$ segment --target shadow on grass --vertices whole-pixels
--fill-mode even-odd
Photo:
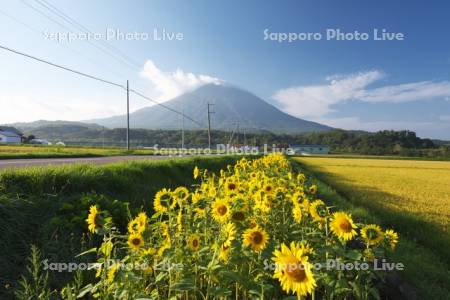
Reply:
[[[142,209],[151,215],[153,209],[153,198],[157,191],[164,187],[171,188],[182,185],[187,186],[193,183],[192,172],[195,166],[215,172],[235,162],[237,157],[188,158],[173,160],[147,161],[135,161],[102,166],[84,165],[61,166],[46,168],[32,168],[0,172],[0,299],[12,298],[11,292],[15,285],[19,275],[23,273],[31,244],[35,244],[42,252],[44,259],[48,258],[49,262],[72,262],[83,246],[82,237],[87,231],[85,219],[90,205],[97,205],[102,209],[110,211],[116,224],[120,227],[125,227],[128,221],[128,207],[133,215]],[[56,272],[51,274],[52,288],[61,288],[61,285],[70,280],[73,274]],[[85,235],[84,245],[87,249],[92,242]],[[6,284],[12,287],[8,292],[3,289]]]

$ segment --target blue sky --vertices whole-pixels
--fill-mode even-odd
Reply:
[[[131,86],[162,102],[204,84],[226,82],[247,89],[286,112],[299,117],[347,129],[379,130],[384,129],[408,129],[416,131],[420,136],[450,139],[450,42],[448,38],[450,2],[446,1],[264,1],[107,1],[5,0],[0,8],[0,44],[120,83],[130,80]],[[119,89],[46,66],[1,50],[0,55],[0,123],[46,119],[82,120],[124,113],[124,92]],[[119,29],[122,33],[144,32],[150,35],[148,40],[108,40],[109,44],[119,49],[135,62],[131,65],[100,51],[101,42],[80,40],[56,42],[45,37],[48,33],[80,32],[41,5],[53,5],[95,33],[105,34],[107,29]],[[271,33],[322,33],[322,40],[283,42],[263,39],[266,28]],[[368,32],[370,39],[363,41],[346,41],[326,40],[326,29],[338,29],[342,32]],[[390,41],[373,41],[373,29],[404,34],[404,40]],[[167,32],[183,33],[183,40],[153,41],[153,32],[156,28],[160,35],[164,27]],[[132,111],[152,103],[132,97]],[[42,13],[56,20],[57,24],[45,17]]]

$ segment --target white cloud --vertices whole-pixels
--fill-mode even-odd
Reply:
[[[440,120],[446,122],[450,122],[450,115],[441,115],[439,118]]]
[[[330,76],[326,78],[327,83],[320,85],[291,87],[277,91],[272,97],[281,104],[283,110],[291,114],[301,117],[322,117],[333,111],[332,106],[338,103],[358,100],[368,102],[386,102],[397,103],[433,99],[441,97],[445,99],[450,96],[450,81],[444,81],[438,82],[428,81],[416,82],[397,85],[390,85],[377,88],[368,89],[369,85],[385,77],[383,72],[375,70],[375,71],[362,72],[348,75],[338,75]]]
[[[157,99],[161,101],[165,101],[173,98],[183,93],[194,89],[203,85],[212,83],[215,84],[220,84],[224,82],[220,79],[206,75],[199,74],[195,74],[178,69],[173,72],[165,72],[158,68],[152,60],[147,60],[141,73],[141,75],[151,81],[159,95]]]

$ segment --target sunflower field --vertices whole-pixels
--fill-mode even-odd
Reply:
[[[330,206],[320,199],[316,186],[301,173],[294,175],[289,161],[282,154],[272,154],[253,160],[244,158],[217,174],[195,168],[192,174],[198,183],[190,188],[162,189],[155,195],[153,216],[143,212],[131,218],[126,232],[120,232],[107,211],[103,211],[97,206],[91,206],[87,220],[89,232],[103,238],[100,245],[83,253],[95,253],[97,258],[95,280],[81,289],[74,297],[90,296],[102,299],[279,299],[285,298],[302,299],[367,299],[378,298],[383,286],[383,272],[374,267],[397,245],[398,235],[392,230],[383,230],[376,224],[360,224],[350,214]]]

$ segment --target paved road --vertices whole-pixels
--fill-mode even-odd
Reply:
[[[108,157],[76,158],[54,158],[32,159],[0,159],[0,170],[4,169],[13,168],[20,168],[34,166],[42,166],[59,165],[79,163],[90,163],[100,165],[117,162],[123,161],[140,160],[146,159],[157,160],[163,159],[174,158],[174,157],[165,156],[145,155],[140,155],[138,156],[112,156]]]

